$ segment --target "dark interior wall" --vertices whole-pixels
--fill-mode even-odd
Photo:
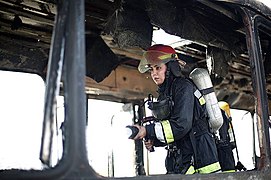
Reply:
[[[89,78],[90,77],[96,81],[96,82],[100,82],[106,78],[111,72],[113,70],[119,65],[119,60],[118,58],[105,43],[101,37],[99,36],[89,36],[87,37],[86,38],[86,74]]]
[[[48,61],[49,53],[49,47],[47,48],[45,47],[37,41],[38,42],[29,42],[29,40],[25,39],[16,38],[8,37],[4,37],[0,36],[0,66],[2,70],[24,71],[25,72],[36,73],[40,75],[44,78],[45,78],[46,74],[46,70]],[[36,47],[34,48],[32,43],[36,43]]]

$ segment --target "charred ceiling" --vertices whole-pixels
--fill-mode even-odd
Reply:
[[[254,109],[254,99],[252,95],[251,76],[243,21],[240,13],[240,9],[236,4],[219,1],[198,0],[86,0],[85,8],[86,46],[86,75],[98,82],[104,81],[114,69],[123,64],[136,68],[144,50],[152,43],[153,30],[162,29],[169,33],[191,41],[192,42],[175,47],[179,57],[187,62],[190,67],[189,71],[194,67],[204,67],[212,71],[212,77],[219,100],[228,100],[232,106],[250,110]],[[49,54],[55,15],[61,6],[61,1],[51,0],[0,0],[0,68],[19,71],[35,72],[45,77]],[[268,93],[271,97],[270,76],[270,51],[270,37],[262,33],[262,48],[265,61],[265,72],[267,76],[268,88]],[[260,14],[270,17],[270,9],[262,5]],[[249,6],[249,1],[243,4]],[[259,4],[252,4],[259,7]]]

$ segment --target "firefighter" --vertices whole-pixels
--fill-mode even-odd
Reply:
[[[139,129],[139,133],[134,138],[134,140],[145,138],[149,140],[144,142],[147,149],[150,150],[154,147],[162,146],[166,146],[167,152],[167,156],[165,161],[165,165],[167,170],[167,174],[189,174],[200,173],[204,174],[217,172],[220,171],[220,166],[214,138],[210,130],[208,123],[205,102],[194,84],[187,78],[182,75],[182,70],[185,66],[185,62],[179,59],[174,49],[166,45],[159,44],[151,46],[143,55],[143,59],[139,63],[138,70],[142,73],[149,71],[153,80],[158,87],[158,96],[157,101],[153,101],[149,102],[149,108],[152,112],[155,118],[155,122],[144,126],[134,125]]]

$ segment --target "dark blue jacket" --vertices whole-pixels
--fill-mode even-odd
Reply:
[[[217,152],[215,142],[212,134],[210,133],[208,124],[206,107],[203,103],[201,106],[199,99],[193,94],[197,89],[195,85],[188,79],[183,77],[177,77],[170,76],[158,89],[159,96],[158,101],[162,100],[169,96],[172,96],[173,106],[169,117],[153,124],[146,125],[147,135],[148,139],[154,139],[154,146],[176,145],[178,152],[178,162],[175,159],[172,166],[176,168],[176,162],[181,168],[192,162],[195,168],[196,172],[203,173],[211,173],[220,170],[220,166],[218,162]],[[192,157],[197,160],[192,161]],[[173,170],[178,173],[179,171]]]

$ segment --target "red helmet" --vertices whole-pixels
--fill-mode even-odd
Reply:
[[[155,45],[154,45],[148,48],[147,51],[158,51],[163,52],[169,54],[176,54],[176,51],[170,46],[161,44],[157,44]]]
[[[145,51],[143,55],[143,59],[140,62],[138,69],[141,73],[144,73],[150,69],[150,65],[165,63],[166,63],[172,60],[178,60],[178,58],[176,52],[171,46],[161,44],[157,44],[148,48],[147,51]]]

